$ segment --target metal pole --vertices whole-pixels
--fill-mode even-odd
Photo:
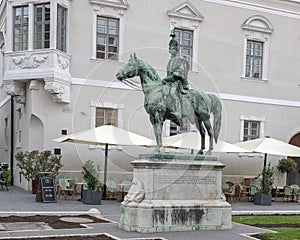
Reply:
[[[12,95],[11,98],[11,123],[10,142],[10,160],[11,178],[11,185],[14,185],[14,99]]]
[[[104,170],[104,176],[103,191],[103,199],[106,199],[106,189],[107,173],[107,169],[108,153],[108,145],[106,142],[105,147],[105,155]]]
[[[267,153],[265,153],[264,156],[264,167],[266,167],[267,159]]]

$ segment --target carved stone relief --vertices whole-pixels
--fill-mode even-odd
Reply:
[[[43,63],[47,60],[48,57],[45,55],[34,55],[30,53],[26,53],[25,56],[23,56],[13,57],[12,60],[15,65],[22,69],[28,69],[37,68]]]
[[[145,192],[142,181],[136,178],[135,177],[132,181],[132,184],[127,195],[125,196],[124,201],[123,203],[127,205],[131,204],[135,204],[140,202],[144,199],[145,193]]]
[[[57,62],[59,67],[64,70],[67,69],[68,69],[69,65],[69,60],[57,54]]]

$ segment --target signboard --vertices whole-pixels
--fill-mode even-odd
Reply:
[[[42,198],[43,202],[49,203],[53,202],[57,202],[55,186],[55,182],[53,178],[49,177],[43,177],[41,178],[40,179],[41,188],[42,194]]]

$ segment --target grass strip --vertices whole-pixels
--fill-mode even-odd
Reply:
[[[249,225],[268,224],[300,224],[300,216],[296,215],[292,216],[288,216],[277,215],[273,216],[234,216],[232,217],[232,221],[235,222]]]
[[[264,228],[276,231],[276,233],[266,233],[260,234],[258,235],[262,238],[260,239],[277,240],[299,240],[300,238],[300,228],[298,227],[290,227],[294,225],[296,225],[294,224],[300,225],[300,216],[279,216],[275,215],[277,216],[233,216],[232,219],[233,222],[240,223],[248,225],[257,226],[262,225],[263,227]],[[275,227],[273,226],[277,224],[281,226],[284,225],[288,226],[287,227]],[[273,227],[268,227],[268,225],[272,226]]]
[[[274,240],[299,240],[300,238],[300,229],[298,228],[274,228],[270,229],[277,232],[275,233],[264,233],[259,235],[267,239]]]

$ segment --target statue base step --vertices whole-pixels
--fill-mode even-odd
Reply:
[[[186,201],[170,200],[166,201],[162,200],[147,201],[145,200],[136,205],[121,205],[121,216],[119,226],[120,228],[128,231],[147,232],[159,232],[180,231],[203,230],[217,230],[230,229],[232,228],[231,219],[231,206],[227,202],[218,200],[212,200],[204,201],[200,200],[194,201],[184,200]]]

